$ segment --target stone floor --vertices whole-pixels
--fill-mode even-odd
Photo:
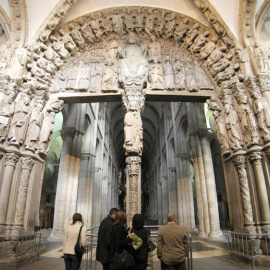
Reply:
[[[228,255],[227,242],[226,238],[213,241],[207,240],[197,239],[193,237],[192,244],[193,265],[193,269],[190,268],[189,270],[216,270],[226,270],[230,269],[234,270],[243,269],[252,269],[252,267],[248,265],[229,260]],[[39,260],[31,265],[18,268],[24,270],[64,270],[64,261],[62,257],[62,243],[56,242],[48,241],[46,236],[43,235],[42,239],[41,254]],[[88,266],[88,269],[95,270],[101,270],[102,268],[101,264],[93,259],[91,267]],[[160,270],[160,262],[154,254],[153,265],[153,270]],[[261,269],[260,267],[255,269]],[[95,257],[93,253],[93,258]]]

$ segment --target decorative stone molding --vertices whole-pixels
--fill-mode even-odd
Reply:
[[[249,160],[252,165],[253,166],[257,165],[261,165],[262,163],[262,154],[259,152],[254,152],[252,153],[248,156]]]
[[[61,131],[61,135],[63,140],[68,139],[66,138],[71,137],[73,139],[75,135],[77,132],[78,131],[74,128],[66,128]]]
[[[270,74],[259,73],[258,75],[257,73],[256,79],[262,93],[265,92],[266,92],[270,91]]]
[[[237,157],[233,159],[233,162],[237,171],[239,179],[241,194],[242,201],[244,214],[245,226],[249,226],[254,224],[253,219],[253,213],[251,201],[250,193],[247,175],[246,168],[246,161],[244,156],[237,156]]]

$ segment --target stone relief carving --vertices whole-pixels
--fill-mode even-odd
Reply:
[[[99,92],[101,91],[102,77],[103,72],[102,67],[98,65],[94,65],[93,67],[92,65],[91,71],[90,88],[90,92]]]
[[[153,64],[149,67],[149,75],[150,89],[155,90],[160,90],[165,88],[164,73],[163,69],[162,64],[158,63],[157,59],[155,59]]]
[[[185,70],[184,66],[180,60],[180,56],[178,54],[175,58],[175,62],[173,67],[174,71],[175,79],[175,86],[176,90],[185,90],[186,88]]]
[[[168,55],[166,58],[165,56],[165,62],[163,66],[164,71],[165,87],[167,89],[171,90],[175,88],[174,79],[174,73],[170,58]]]
[[[117,92],[118,88],[118,69],[116,65],[114,65],[113,61],[110,59],[109,59],[103,69],[102,88],[102,92]]]
[[[190,92],[196,92],[198,91],[198,87],[196,82],[195,77],[194,67],[192,63],[188,61],[185,66],[185,74],[187,90]]]

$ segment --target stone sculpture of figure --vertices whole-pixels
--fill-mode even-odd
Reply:
[[[117,72],[118,70],[111,59],[109,59],[103,69],[102,88],[102,92],[113,92],[117,91],[118,87],[118,76]]]
[[[101,88],[102,80],[102,67],[98,65],[94,65],[91,69],[91,77],[90,92],[100,92]]]
[[[40,133],[39,146],[38,145],[39,153],[43,154],[47,154],[49,150],[49,143],[51,139],[54,127],[55,121],[55,115],[56,113],[61,111],[63,103],[65,103],[61,100],[55,99],[51,99],[47,104],[43,112],[43,120]]]
[[[238,108],[238,114],[240,121],[243,137],[244,141],[246,144],[248,148],[254,145],[258,145],[259,143],[259,137],[256,125],[256,121],[249,104],[248,103],[248,98],[245,92],[242,92],[235,96],[237,100],[239,105]]]
[[[7,42],[0,46],[0,75],[3,75],[7,73],[7,69],[9,64],[10,64],[11,54],[12,54],[11,43],[9,42]]]
[[[253,91],[251,94],[254,100],[253,103],[253,109],[256,116],[258,122],[258,126],[262,137],[265,143],[266,143],[270,142],[270,112],[269,107],[265,98],[260,95],[262,94],[258,91]]]
[[[141,33],[144,27],[143,20],[144,22],[144,13],[143,13],[141,8],[138,8],[137,15],[136,13],[134,27],[135,27],[135,31],[139,34]]]
[[[83,23],[85,22],[81,21],[81,25],[80,29],[83,37],[84,37],[84,39],[90,43],[94,43],[96,38],[92,30],[88,24],[89,23]]]
[[[206,61],[206,66],[209,67],[210,67],[216,63],[221,59],[223,55],[223,51],[227,50],[226,49],[226,47],[222,48],[222,50],[216,47],[209,56]]]
[[[159,64],[157,60],[158,59],[155,59],[153,64],[150,66],[149,71],[149,76],[150,88],[153,90],[161,90],[165,89],[164,73],[163,70],[162,64]]]
[[[200,53],[201,49],[205,46],[207,39],[206,39],[209,35],[209,31],[205,31],[205,32],[198,35],[193,44],[191,47],[191,49],[192,49],[194,53]]]
[[[184,90],[186,89],[185,70],[184,65],[181,63],[180,58],[178,55],[175,58],[175,62],[173,67],[174,71],[175,79],[174,78],[175,85],[175,89],[178,90]]]
[[[187,90],[191,92],[197,92],[198,90],[198,86],[196,82],[195,77],[194,67],[192,63],[188,61],[187,62],[185,68],[185,75]]]
[[[171,90],[175,88],[174,79],[174,73],[173,68],[170,59],[170,57],[168,56],[165,57],[165,62],[163,66],[164,72],[165,84],[165,88]]]
[[[211,37],[213,38],[203,46],[200,51],[200,58],[205,60],[206,59],[208,58],[210,54],[214,51],[216,47],[217,39],[215,37]]]
[[[138,105],[136,101],[130,101],[128,108],[128,111],[125,116],[124,121],[125,126],[124,127],[124,131],[125,139],[124,146],[123,146],[126,151],[127,154],[137,154],[141,155],[142,154],[143,132],[141,116],[139,112],[138,111]]]
[[[216,103],[217,107],[212,109],[213,111],[213,115],[215,119],[215,121],[214,123],[218,138],[220,143],[221,149],[222,154],[225,155],[229,153],[230,151],[229,143],[228,141],[227,130],[226,130],[224,117],[222,116],[220,107],[219,107]],[[211,104],[210,106],[212,106],[212,101]]]
[[[195,39],[198,35],[199,24],[197,23],[195,23],[187,34],[186,43],[187,47],[190,47],[193,43]]]
[[[52,36],[51,34],[50,39],[52,42],[52,47],[59,55],[62,59],[65,59],[69,57],[69,53],[67,49],[66,49],[63,41],[58,41],[56,37],[53,34]]]
[[[242,137],[239,125],[237,114],[235,110],[233,110],[233,108],[231,104],[227,103],[224,107],[225,111],[225,120],[227,132],[228,132],[229,144],[232,151],[235,152],[241,149],[243,145]]]
[[[121,15],[118,10],[115,10],[115,12],[112,16],[112,23],[114,32],[120,37],[122,37],[124,31],[124,27],[123,22]]]
[[[169,13],[166,17],[166,18],[164,30],[165,34],[164,32],[164,38],[166,39],[174,36],[175,22],[175,14],[176,13],[173,12]]]
[[[148,14],[145,19],[145,28],[144,28],[146,33],[151,37],[153,34],[154,25],[155,21],[155,14],[151,8],[148,9]]]
[[[34,107],[32,111],[30,119],[26,137],[25,142],[25,149],[28,150],[34,151],[34,150],[38,149],[38,144],[40,133],[41,126],[43,118],[43,116],[42,111],[44,106],[44,102],[43,101],[39,101]]]
[[[197,61],[195,61],[194,70],[195,75],[195,79],[199,88],[199,89],[204,90],[214,90],[214,88],[207,76]]]
[[[165,24],[165,13],[167,12],[163,11],[162,11],[160,15],[158,10],[157,13],[158,11],[158,13],[156,17],[156,28],[155,26],[154,31],[157,37],[162,37]]]
[[[65,32],[65,28],[64,30],[63,28],[59,30],[60,35],[62,36],[62,40],[66,49],[69,51],[71,55],[74,55],[76,51],[77,50],[76,45],[72,38],[69,34]]]
[[[61,91],[64,91],[66,81],[67,77],[67,76],[63,74],[63,71],[62,71],[58,74],[57,75],[53,81],[53,83],[51,87],[51,92],[55,92],[54,93]]]
[[[102,31],[100,29],[100,24],[99,19],[94,16],[96,15],[92,15],[90,23],[91,28],[97,39],[99,40],[102,35]]]
[[[254,54],[255,60],[257,65],[260,72],[265,72],[264,62],[265,60],[265,55],[263,51],[259,42],[257,40],[255,43]]]
[[[31,62],[32,58],[30,52],[25,48],[18,48],[17,50],[16,48],[15,54],[13,60],[12,67],[10,71],[10,76],[13,78],[20,78],[27,73],[26,65]]]
[[[110,15],[105,12],[102,15],[101,25],[103,29],[103,33],[106,35],[109,35],[113,30],[112,19],[111,15]]]
[[[160,63],[162,58],[161,57],[161,46],[159,42],[157,41],[156,40],[155,36],[151,36],[150,39],[151,41],[148,46],[148,59],[150,62],[154,62],[155,60],[159,63]]]
[[[180,21],[176,21],[176,24],[174,32],[174,37],[175,41],[179,41],[181,42],[188,29],[189,18],[188,20],[188,18],[184,18],[182,22],[182,20]]]
[[[37,60],[37,66],[44,70],[45,71],[52,75],[56,73],[57,68],[52,62],[45,59],[45,58],[41,58]]]
[[[76,27],[78,23],[69,23],[70,34],[74,42],[82,49],[84,49],[85,45],[85,41],[81,33],[77,28],[78,27]]]
[[[148,63],[145,57],[145,51],[147,51],[143,47],[138,45],[136,41],[136,37],[134,32],[129,32],[129,38],[126,45],[123,50],[122,59],[120,60],[119,75],[119,81],[125,85],[125,86],[130,85],[128,86],[134,85],[143,87],[147,80],[148,71],[147,69]]]
[[[133,31],[135,26],[135,20],[133,11],[129,8],[128,7],[127,12],[124,18],[125,25],[128,32]]]
[[[11,92],[7,95],[5,95],[1,98],[0,105],[0,142],[2,143],[6,138],[8,134],[9,123],[12,116],[14,112],[15,106],[15,105],[14,101],[17,95],[17,93],[15,92]]]
[[[223,58],[219,61],[211,66],[210,70],[210,74],[211,72],[212,76],[214,76],[220,72],[221,72],[227,68],[230,64],[229,58],[225,57]],[[234,71],[230,70],[229,69],[229,73],[234,73]]]
[[[109,42],[105,49],[105,59],[108,61],[109,60],[113,62],[114,63],[115,63],[119,54],[120,49],[119,48],[118,42],[114,40],[113,40]]]
[[[9,144],[20,145],[22,145],[24,141],[31,113],[32,108],[30,106],[30,100],[28,96],[24,94],[21,98],[19,97],[17,102],[16,102],[14,115],[11,122],[8,137]]]

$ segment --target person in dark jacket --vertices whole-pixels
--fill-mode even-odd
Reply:
[[[149,238],[150,238],[150,233],[149,229],[145,228],[144,229],[145,221],[144,217],[140,214],[136,214],[133,216],[132,223],[131,234],[135,233],[142,240],[142,244],[138,249],[134,249],[132,253],[133,254],[136,265],[131,269],[134,270],[146,270],[147,268],[148,254],[148,247],[147,243]]]
[[[116,253],[120,254],[124,252],[125,249],[128,253],[131,253],[133,248],[131,245],[132,241],[132,236],[129,230],[128,232],[126,228],[127,216],[125,212],[126,211],[118,211],[116,214],[115,221],[113,224],[112,234],[111,251],[111,259]]]
[[[96,256],[96,260],[102,263],[103,267],[103,270],[109,270],[110,262],[110,256],[112,229],[113,223],[118,209],[114,208],[113,208],[109,211],[109,215],[104,219],[102,221],[99,228],[98,235],[97,247]]]

